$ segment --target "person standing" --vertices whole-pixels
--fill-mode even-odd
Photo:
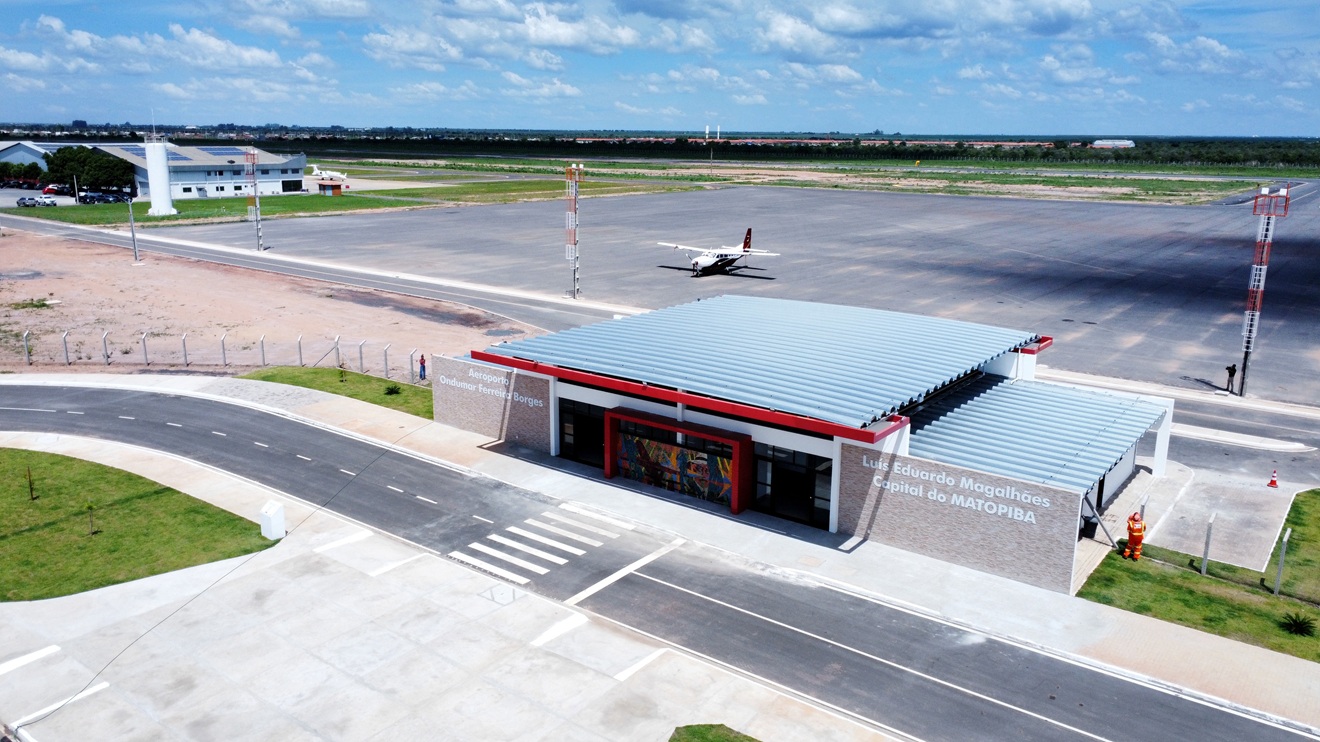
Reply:
[[[1135,561],[1140,561],[1146,527],[1140,512],[1134,512],[1127,521],[1128,537],[1126,548],[1123,553],[1124,558],[1131,556]]]
[[[419,358],[420,376],[420,380],[426,380],[426,360],[424,354]]]
[[[1232,364],[1226,367],[1227,377],[1227,383],[1226,390],[1232,393],[1234,380],[1237,370],[1236,364]]]

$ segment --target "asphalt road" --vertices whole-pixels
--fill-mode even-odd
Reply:
[[[559,530],[550,542],[594,546],[542,573],[518,569],[514,562],[500,562],[528,588],[555,599],[566,600],[875,723],[928,740],[1008,739],[1236,740],[1302,739],[1301,735],[1282,728],[813,583],[790,580],[711,548],[674,542],[643,527],[616,527],[586,518],[567,518],[544,496],[454,470],[277,415],[204,399],[120,390],[0,385],[0,429],[78,434],[127,442],[202,461],[390,532],[461,561],[493,559],[491,535],[535,530],[534,520]],[[544,538],[522,545],[555,550]],[[525,558],[528,551],[499,549],[510,557]],[[621,579],[607,580],[629,565]]]

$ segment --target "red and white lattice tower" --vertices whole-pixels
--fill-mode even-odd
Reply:
[[[257,168],[259,160],[258,150],[254,147],[245,153],[245,157],[248,183],[251,194],[249,198],[249,218],[256,223],[257,243],[257,251],[264,251],[260,216],[259,183]]]
[[[1267,186],[1254,198],[1253,214],[1260,217],[1246,306],[1243,329],[1243,360],[1238,395],[1245,395],[1249,362],[1259,324],[1267,268],[1272,247],[1275,219],[1287,216],[1289,205],[1289,187],[1285,186],[1271,194]]]
[[[572,268],[572,289],[566,294],[571,298],[579,298],[581,293],[579,280],[580,256],[578,246],[578,195],[579,185],[584,175],[584,166],[580,163],[566,167],[566,194],[567,198],[565,258],[571,262]]]

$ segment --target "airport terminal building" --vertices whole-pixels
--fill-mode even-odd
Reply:
[[[494,346],[461,358],[432,358],[436,420],[602,469],[607,478],[622,477],[715,503],[735,514],[753,510],[900,548],[1062,592],[1070,592],[1079,537],[1136,471],[1136,446],[1153,430],[1155,476],[1163,475],[1173,408],[1172,400],[1087,390],[1035,380],[1036,355],[1053,343],[1048,337],[990,326],[872,309],[766,298],[723,296]]]

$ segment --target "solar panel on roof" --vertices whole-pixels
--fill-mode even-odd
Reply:
[[[167,152],[167,160],[172,161],[192,161],[192,158],[182,154],[175,152]]]
[[[135,145],[121,145],[119,148],[126,153],[133,156],[141,157],[145,157],[145,149],[143,146]]]
[[[195,148],[199,150],[215,156],[243,156],[249,153],[248,150],[233,146],[203,146]]]

